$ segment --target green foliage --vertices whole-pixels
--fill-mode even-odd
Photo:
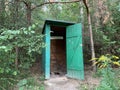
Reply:
[[[113,68],[104,68],[101,70],[102,78],[102,79],[99,86],[98,86],[96,90],[118,90],[118,88],[116,84],[117,83],[115,78],[116,78],[115,74],[112,69]]]
[[[46,46],[45,45],[42,40],[44,36],[39,33],[36,31],[37,25],[38,24],[33,24],[33,25],[27,28],[22,28],[18,30],[12,30],[6,29],[4,28],[0,30],[1,34],[0,35],[0,89],[1,87],[7,89],[7,87],[12,86],[10,85],[14,85],[15,81],[16,83],[15,76],[16,78],[19,73],[20,75],[20,70],[25,69],[29,69],[33,62],[35,61],[36,57],[37,54],[41,54],[41,49]],[[18,61],[19,59],[18,70],[15,66],[16,54],[17,56],[15,49],[17,46],[18,48]],[[3,83],[4,82],[6,83]]]
[[[12,52],[7,52],[2,49],[2,51],[0,48],[0,90],[4,90],[12,88],[13,85],[14,87],[14,83],[16,83],[17,82],[16,77],[19,73],[19,71],[15,68],[14,61],[15,61],[14,57],[15,59],[14,54],[10,53]]]
[[[45,90],[43,83],[44,82],[37,82],[37,80],[35,78],[31,77],[29,78],[20,80],[17,85],[19,89],[20,90]]]
[[[10,58],[11,56],[13,63],[15,59],[15,53],[16,55],[15,49],[17,46],[20,50],[19,54],[20,64],[21,62],[20,66],[24,67],[23,63],[23,61],[26,67],[29,66],[25,63],[28,63],[33,62],[35,57],[34,58],[35,53],[41,54],[41,48],[44,47],[45,47],[45,45],[42,41],[43,37],[44,36],[39,33],[35,32],[36,25],[33,25],[27,28],[22,28],[18,30],[11,30],[3,29],[1,30],[0,41],[0,50],[5,53],[9,54],[10,52],[14,55],[10,55]],[[24,52],[26,53],[22,54],[24,50]],[[24,59],[22,58],[23,56],[24,58]],[[26,54],[26,58],[25,56]]]
[[[113,70],[112,66],[113,64],[116,65],[120,66],[120,63],[118,59],[120,59],[118,57],[113,55],[107,54],[106,55],[102,55],[100,58],[96,58],[92,60],[96,60],[95,63],[97,66],[99,70],[100,72],[101,70],[102,79],[99,86],[95,89],[98,90],[118,90],[120,87],[119,88],[117,82],[118,84],[117,79],[117,78],[114,71]]]
[[[115,65],[120,66],[120,64],[119,57],[118,57],[114,55],[106,54],[107,55],[103,55],[98,58],[93,58],[92,61],[94,61],[94,65],[97,65],[98,68],[108,68],[113,66],[111,65]]]
[[[94,29],[94,37],[95,45],[97,45],[95,51],[96,49],[96,55],[99,56],[102,54],[110,53],[111,54],[119,55],[120,51],[120,40],[119,42],[120,36],[119,37],[120,33],[120,26],[119,28],[120,18],[119,4],[119,0],[106,0],[106,5],[108,8],[108,10],[107,10],[110,14],[109,21],[105,24],[101,24],[100,26],[100,23],[97,27],[93,27]],[[98,20],[97,20],[98,22],[100,21]]]

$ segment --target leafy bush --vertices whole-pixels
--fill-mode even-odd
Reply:
[[[42,40],[43,40],[44,35],[42,35],[36,31],[37,25],[38,24],[35,24],[27,28],[22,28],[18,30],[11,30],[4,28],[0,30],[0,90],[5,90],[9,88],[11,87],[9,86],[14,86],[14,82],[15,84],[17,81],[17,75],[21,74],[20,73],[20,70],[27,69],[29,69],[33,62],[35,61],[36,57],[37,54],[41,54],[41,49],[46,46],[45,45]],[[17,57],[18,61],[18,64],[17,69],[15,65],[16,60]],[[16,52],[16,47],[19,50],[17,51]]]
[[[37,80],[35,78],[31,77],[29,78],[20,80],[17,85],[19,89],[20,90],[45,90],[44,87],[43,82],[42,84],[42,80],[41,82],[37,82]]]
[[[117,80],[116,82],[117,78],[114,71],[112,67],[113,64],[116,65],[120,66],[120,63],[118,59],[120,58],[118,57],[113,55],[107,54],[105,55],[103,55],[99,58],[92,59],[96,61],[95,62],[94,64],[96,64],[98,68],[99,69],[100,69],[102,75],[102,79],[99,86],[95,89],[98,90],[116,90],[120,89],[120,86],[119,88],[117,82],[118,84]]]

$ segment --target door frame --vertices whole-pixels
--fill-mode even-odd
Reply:
[[[50,77],[50,67],[51,69],[50,64],[50,60],[51,62],[50,57],[51,52],[50,54],[50,52],[51,48],[50,50],[51,45],[50,40],[51,42],[50,37],[51,39],[50,30],[51,32],[50,24],[46,24],[45,27],[45,33],[44,31],[45,35],[44,40],[46,44],[45,50],[44,48],[43,51],[43,62],[42,60],[43,64],[43,70],[44,68],[43,72],[44,70],[45,79],[49,79]],[[67,70],[67,61],[68,63],[67,58],[67,49],[66,52],[66,72]],[[66,34],[67,32],[67,27],[70,26],[72,25],[67,25],[69,26],[66,26]],[[66,48],[67,48],[67,44],[65,43],[66,44]],[[73,25],[74,25],[74,24],[73,23]],[[82,30],[82,27],[81,28]],[[65,34],[65,36],[66,36],[66,35]],[[66,41],[67,43],[67,40]],[[83,72],[84,74],[84,71]],[[68,72],[67,71],[67,73],[68,73]]]

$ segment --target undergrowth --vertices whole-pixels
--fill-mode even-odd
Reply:
[[[41,77],[30,77],[22,79],[17,83],[17,88],[20,90],[45,90],[44,83],[43,84],[44,79],[42,80],[41,81]]]
[[[99,73],[98,75],[100,75],[102,79],[101,78],[100,85],[94,90],[120,90],[120,78],[119,80],[120,77],[119,76],[120,74],[116,73],[116,71],[112,66],[116,65],[114,66],[120,66],[120,64],[119,57],[118,57],[114,55],[106,54],[107,55],[103,55],[98,58],[92,59],[95,60],[95,63],[93,64],[97,65],[97,66]]]

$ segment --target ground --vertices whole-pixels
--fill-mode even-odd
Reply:
[[[99,78],[95,78],[93,73],[90,67],[88,65],[85,69],[85,80],[78,80],[65,77],[67,76],[62,76],[60,77],[59,75],[53,76],[48,80],[45,80],[44,82],[45,86],[45,90],[93,90],[93,88],[99,85],[100,78],[99,80]]]
[[[45,80],[44,82],[45,86],[45,90],[93,90],[93,88],[99,85],[100,78],[94,77],[94,72],[93,74],[92,67],[89,65],[85,65],[85,80],[79,80],[68,78],[64,75],[65,76],[54,75],[53,74],[49,80]],[[37,63],[32,67],[31,72],[34,73],[34,77],[35,76],[37,75],[39,79],[40,71],[39,73],[40,66],[39,68],[39,63]]]

